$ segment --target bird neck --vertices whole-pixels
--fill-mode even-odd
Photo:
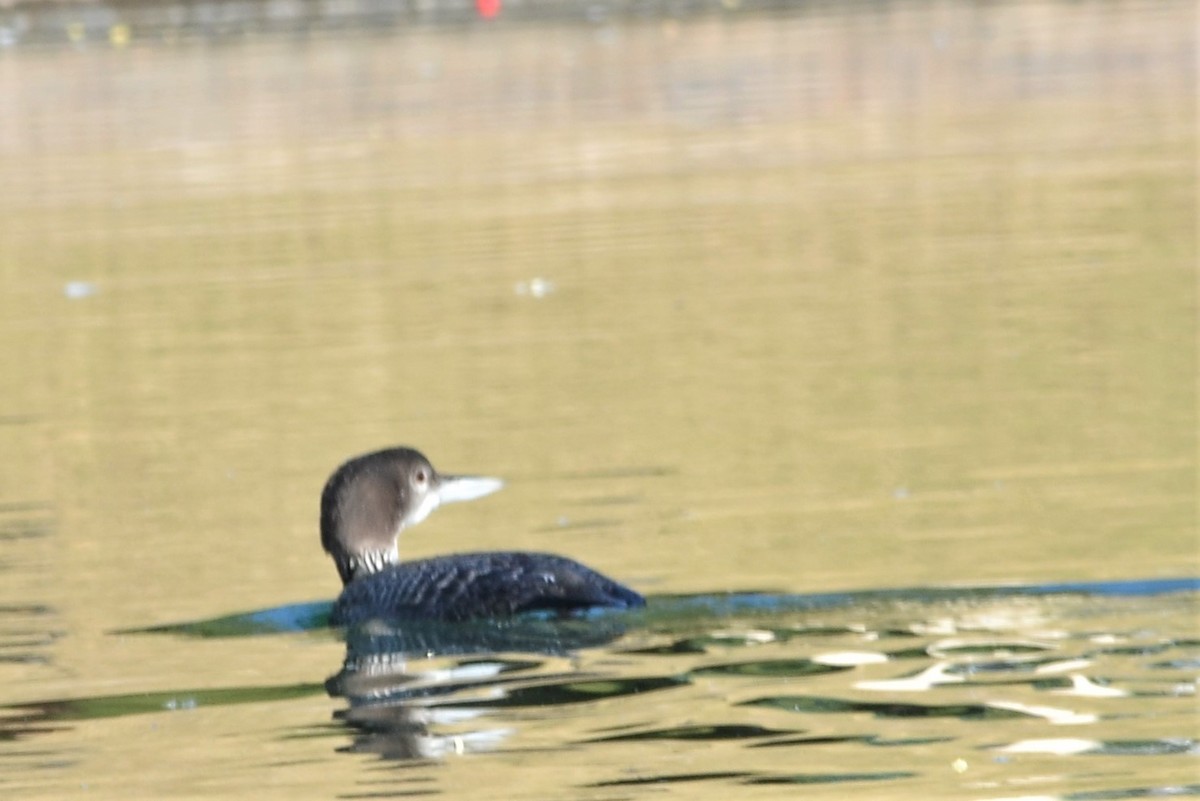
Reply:
[[[346,556],[338,562],[338,568],[344,584],[348,584],[354,578],[379,572],[390,566],[399,563],[398,545],[394,543],[389,549],[377,550],[368,550]]]

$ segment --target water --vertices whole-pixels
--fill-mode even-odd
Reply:
[[[482,771],[500,786],[521,787],[520,796],[569,793],[584,798],[678,785],[689,795],[796,791],[796,785],[879,785],[868,792],[921,797],[990,797],[1130,798],[1200,793],[1195,777],[1195,679],[1200,643],[1192,634],[1200,580],[1041,587],[857,592],[814,596],[749,595],[654,598],[642,613],[596,614],[586,620],[414,625],[349,632],[342,667],[324,683],[270,684],[134,693],[13,705],[0,715],[0,735],[13,743],[9,756],[20,771],[57,792],[73,789],[65,778],[80,768],[70,754],[24,747],[65,730],[126,717],[175,732],[175,748],[208,750],[195,725],[172,725],[174,718],[230,717],[246,755],[234,763],[243,774],[280,776],[284,788],[302,789],[286,767],[303,776],[337,751],[347,763],[322,781],[344,795],[464,792]],[[332,638],[319,619],[329,604],[308,604],[118,636],[166,637],[173,650],[240,636],[247,651],[267,647],[265,637],[303,653]],[[294,763],[273,764],[286,744],[295,744]],[[245,725],[264,718],[277,721],[267,733]],[[311,714],[332,705],[332,722]],[[272,758],[259,758],[265,734]]]
[[[304,797],[492,793],[533,798],[733,795],[1097,799],[1196,794],[1197,562],[1194,9],[1186,3],[905,4],[540,15],[529,9],[485,24],[460,8],[444,20],[384,15],[370,31],[323,18],[295,24],[214,25],[130,8],[127,20],[3,10],[0,67],[0,511],[0,793],[7,797]],[[316,537],[317,497],[328,471],[351,454],[397,442],[418,446],[446,471],[503,476],[504,493],[436,513],[400,544],[406,556],[485,548],[552,550],[580,559],[652,597],[644,614],[342,638],[319,624],[339,582]]]

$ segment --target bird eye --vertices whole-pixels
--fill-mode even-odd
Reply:
[[[428,477],[426,471],[423,469],[418,469],[415,475],[416,483],[424,484],[427,480]]]

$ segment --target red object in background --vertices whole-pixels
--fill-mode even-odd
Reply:
[[[476,9],[479,16],[486,19],[490,19],[495,17],[500,13],[502,0],[475,0]]]

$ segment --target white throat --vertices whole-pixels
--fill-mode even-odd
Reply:
[[[405,528],[419,523],[426,519],[440,504],[441,500],[437,491],[430,491],[424,495],[419,503],[407,516],[400,519],[397,528],[397,534]]]

